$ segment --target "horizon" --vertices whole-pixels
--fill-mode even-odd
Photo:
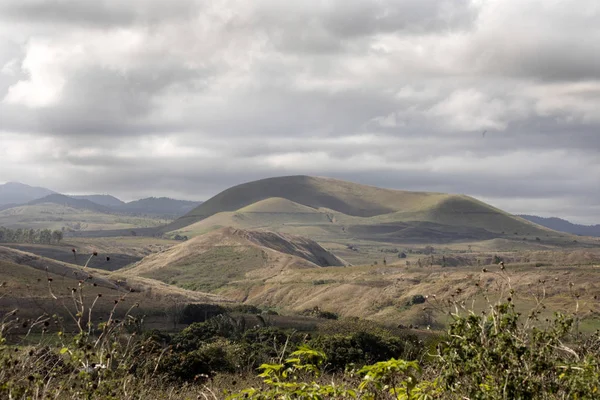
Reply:
[[[4,182],[0,182],[0,186],[9,183],[14,183],[29,186],[39,187],[45,189],[52,190],[58,194],[69,196],[92,196],[96,195],[105,196],[110,196],[126,203],[151,198],[167,198],[177,200],[182,200],[196,202],[204,202],[208,200],[219,193],[215,193],[214,195],[207,198],[198,200],[168,197],[168,196],[155,195],[141,198],[125,199],[110,193],[64,193],[58,192],[52,189],[39,186],[30,185],[23,182],[14,182],[16,181]],[[522,212],[514,212],[504,209],[503,210],[517,216],[524,215],[546,218],[558,218],[574,224],[586,226],[591,226],[600,225],[597,223],[588,223],[584,221],[580,222],[579,221],[558,215],[543,215],[533,212],[534,213]],[[403,189],[393,188],[389,187],[384,189],[398,190],[403,191]],[[315,177],[319,177],[329,179],[337,179],[324,176],[312,176]],[[483,200],[474,196],[470,196],[479,200]],[[494,207],[496,205],[486,202]],[[469,195],[466,192],[461,194]],[[242,182],[239,184],[247,183],[249,182]],[[462,193],[453,193],[457,195]],[[290,176],[282,176],[286,178]],[[265,180],[269,178],[261,178]],[[304,176],[310,176],[309,174]]]
[[[600,134],[600,10],[596,0],[553,2],[538,0],[361,1],[289,2],[224,0],[214,5],[196,0],[139,2],[71,0],[52,2],[29,0],[0,4],[0,181],[15,181],[72,194],[107,193],[127,201],[154,196],[196,201],[205,200],[231,186],[269,177],[293,175],[319,175],[385,188],[467,194],[509,212],[559,217],[577,223],[600,224]]]

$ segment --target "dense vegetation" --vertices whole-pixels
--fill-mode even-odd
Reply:
[[[333,398],[391,399],[591,399],[599,397],[600,365],[600,334],[584,335],[578,332],[578,314],[557,314],[551,319],[540,319],[544,305],[543,292],[535,297],[535,307],[525,316],[516,311],[513,299],[514,293],[507,278],[507,284],[496,292],[498,297],[481,313],[471,312],[458,297],[444,301],[426,298],[428,305],[448,311],[452,321],[446,333],[434,334],[390,329],[360,320],[330,320],[319,330],[308,332],[289,331],[268,325],[258,309],[244,306],[233,309],[192,305],[185,308],[181,319],[198,320],[177,334],[143,330],[143,320],[128,313],[126,319],[114,319],[120,301],[115,301],[113,312],[101,323],[91,323],[94,304],[84,304],[81,294],[86,284],[73,289],[72,321],[65,321],[57,316],[42,316],[35,320],[20,320],[18,310],[2,316],[0,328],[0,398],[24,399],[71,398],[105,399],[180,398],[326,399]],[[573,299],[577,307],[580,295],[573,290]]]
[[[12,229],[0,226],[0,243],[27,243],[50,244],[59,244],[63,238],[63,233],[61,230],[39,229],[26,229],[20,228],[16,229]]]

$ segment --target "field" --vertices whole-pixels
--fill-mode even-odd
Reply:
[[[14,207],[0,212],[0,226],[14,229],[18,228],[29,229],[44,229],[59,230],[63,228],[76,231],[90,231],[106,229],[131,229],[153,227],[166,224],[169,220],[159,218],[127,216],[116,214],[105,213],[50,203]]]

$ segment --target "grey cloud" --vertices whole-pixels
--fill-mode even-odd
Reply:
[[[479,17],[478,29],[469,40],[470,44],[465,54],[464,65],[476,66],[484,75],[520,76],[537,80],[558,81],[574,81],[600,78],[600,11],[593,1],[567,2],[551,2],[534,0],[523,2],[509,2],[499,7],[484,9]]]
[[[232,185],[271,176],[301,174],[328,176],[392,188],[464,193],[480,197],[515,212],[552,212],[600,223],[599,193],[600,107],[599,40],[593,1],[580,0],[570,13],[552,3],[535,0],[496,3],[447,0],[293,2],[265,1],[171,2],[155,0],[151,2],[10,1],[0,5],[0,70],[9,62],[11,71],[0,72],[0,154],[12,161],[0,171],[0,181],[19,180],[67,192],[109,192],[128,199],[156,194],[202,200]],[[59,94],[45,102],[37,101],[49,87]],[[48,143],[46,149],[32,142]]]
[[[409,34],[428,33],[458,29],[468,29],[475,21],[476,9],[467,2],[458,0],[443,1],[429,0],[384,1],[365,2],[358,0],[342,0],[314,4],[309,2],[282,3],[275,1],[262,1],[255,11],[253,23],[255,28],[266,30],[272,43],[280,50],[305,53],[323,53],[335,51],[351,51],[356,48],[352,42],[361,44],[358,48],[364,51],[370,41],[360,42],[360,38],[367,38],[374,35],[401,32]]]
[[[161,93],[174,85],[187,85],[187,89],[202,91],[202,85],[197,83],[205,73],[200,70],[187,68],[177,65],[158,66],[136,69],[124,72],[98,67],[89,68],[74,73],[70,76],[63,90],[61,103],[41,110],[34,110],[5,105],[0,107],[0,113],[5,109],[7,115],[3,123],[4,129],[19,131],[33,131],[63,135],[111,135],[115,136],[149,134],[176,129],[178,123],[171,121],[153,121],[151,114],[158,109],[154,102]]]
[[[49,24],[80,25],[96,27],[112,27],[127,26],[134,23],[142,23],[149,24],[156,23],[169,19],[186,18],[201,6],[202,2],[194,0],[181,0],[174,2],[168,2],[157,0],[130,0],[126,1],[110,0],[79,1],[75,0],[22,0],[3,2],[0,6],[0,18],[6,20]]]

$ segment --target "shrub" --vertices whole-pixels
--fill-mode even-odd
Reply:
[[[337,314],[332,312],[322,310],[318,307],[314,307],[313,309],[306,309],[299,314],[307,316],[311,316],[319,318],[334,320],[336,320],[339,318]]]
[[[212,304],[188,304],[183,308],[179,323],[190,324],[197,322],[203,322],[209,319],[219,315],[225,314],[228,310],[220,305]]]
[[[263,379],[263,387],[258,389],[253,387],[231,395],[226,399],[232,400],[239,399],[329,399],[358,398],[367,400],[384,399],[400,399],[404,400],[415,399],[433,399],[439,391],[436,384],[431,382],[418,382],[421,369],[418,363],[393,359],[364,367],[354,373],[347,373],[340,384],[328,381],[319,381],[322,374],[322,366],[327,362],[327,356],[322,352],[306,347],[301,347],[282,363],[261,365],[259,377]]]
[[[214,375],[218,372],[234,372],[239,360],[242,356],[243,350],[241,346],[233,344],[227,340],[221,339],[210,343],[202,344],[198,349],[184,352],[172,352],[165,356],[161,361],[158,371],[170,380],[185,381],[191,381],[204,380]]]
[[[410,305],[422,304],[425,303],[426,299],[423,295],[419,294],[415,295],[414,294],[409,302],[409,306]]]
[[[255,306],[247,304],[237,304],[235,305],[227,306],[225,310],[229,312],[232,312],[248,314],[258,314],[263,313],[261,309]]]
[[[589,339],[589,343],[583,346],[578,336],[572,336],[575,319],[561,314],[556,314],[553,320],[534,328],[529,325],[532,321],[537,321],[539,311],[534,310],[524,322],[520,320],[521,316],[515,309],[514,304],[510,301],[492,307],[490,311],[481,315],[470,313],[464,317],[455,315],[446,340],[440,347],[439,358],[442,381],[445,389],[459,397],[489,399],[594,398],[599,391],[600,371],[598,346],[589,344],[600,342],[598,334]]]
[[[196,350],[206,343],[214,341],[220,338],[227,339],[235,339],[240,337],[241,333],[240,327],[235,320],[228,316],[224,315],[220,315],[205,322],[194,323],[187,327],[182,331],[174,336],[171,343],[176,351],[180,352]]]
[[[353,365],[364,365],[380,361],[388,360],[393,357],[416,357],[418,353],[415,346],[416,338],[412,337],[401,338],[397,337],[384,337],[379,335],[363,332],[359,332],[349,335],[320,336],[308,342],[309,346],[322,351],[328,358],[327,368],[334,371],[342,371],[347,367]]]

